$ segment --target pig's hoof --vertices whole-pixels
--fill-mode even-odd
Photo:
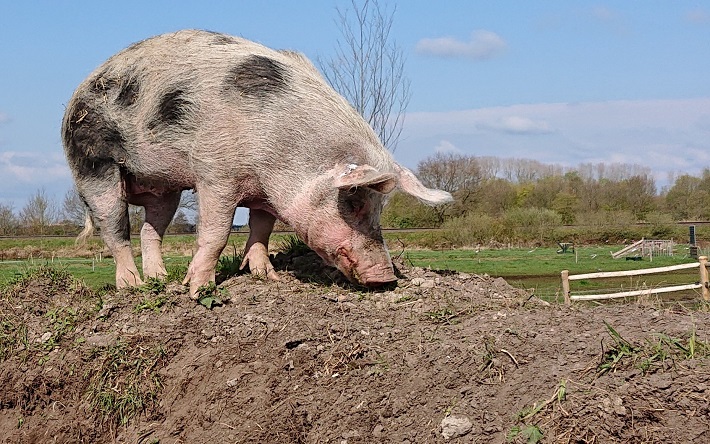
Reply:
[[[276,281],[280,281],[281,279],[273,267],[266,268],[268,269],[258,268],[250,269],[252,276],[262,279],[267,279]]]

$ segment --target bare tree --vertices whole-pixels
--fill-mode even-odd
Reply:
[[[8,204],[0,204],[0,235],[6,235],[15,234],[17,227],[17,219],[13,211],[12,205]]]
[[[335,89],[341,93],[368,122],[379,136],[381,141],[390,151],[395,152],[401,132],[406,109],[410,99],[410,81],[404,75],[405,60],[403,50],[390,37],[395,10],[389,11],[383,8],[379,0],[366,0],[361,2],[351,0],[350,8],[345,10],[337,9],[342,36],[342,40],[338,40],[335,58],[324,62],[319,59],[319,64],[326,78]]]
[[[447,214],[455,216],[463,214],[468,210],[480,188],[483,178],[480,166],[476,158],[472,156],[450,153],[437,153],[419,162],[417,169],[417,174],[426,186],[447,191],[454,195],[455,203],[453,204],[439,206],[435,209],[442,223]]]
[[[20,221],[29,232],[35,234],[45,234],[47,228],[51,225],[56,222],[58,212],[57,211],[55,203],[48,197],[44,188],[40,188],[34,195],[30,197],[27,203],[20,213]]]
[[[75,188],[72,187],[71,189],[67,191],[64,197],[62,208],[62,219],[66,222],[68,222],[77,226],[81,226],[84,224],[86,215],[86,207]]]
[[[426,186],[443,190],[453,193],[459,192],[463,190],[474,190],[479,186],[482,179],[482,174],[480,166],[476,158],[472,156],[452,153],[437,153],[419,162],[417,169],[417,174]]]

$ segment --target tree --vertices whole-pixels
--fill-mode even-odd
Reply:
[[[48,227],[56,222],[58,212],[57,211],[55,203],[48,197],[44,188],[40,188],[30,199],[20,213],[20,220],[25,229],[31,234],[37,234],[44,235]]]
[[[319,65],[329,83],[346,98],[374,129],[384,146],[394,152],[401,134],[405,111],[410,99],[410,82],[404,75],[405,60],[403,51],[390,37],[395,10],[390,12],[384,9],[378,0],[366,0],[362,2],[351,0],[350,8],[344,11],[337,9],[343,39],[337,41],[336,56],[325,62],[319,59]]]
[[[517,198],[517,193],[514,186],[507,180],[500,178],[491,178],[483,183],[480,189],[478,204],[478,211],[482,213],[494,216],[498,216],[515,207]]]
[[[145,210],[143,206],[129,205],[128,209],[130,228],[131,233],[140,233],[143,225],[145,221]]]
[[[10,204],[0,204],[0,235],[10,235],[15,233],[17,229],[17,219]]]
[[[185,213],[182,209],[179,209],[175,215],[168,229],[170,233],[179,233],[177,234],[187,233],[191,232],[194,227],[190,224]]]
[[[66,222],[73,224],[77,226],[81,226],[85,223],[86,207],[84,203],[75,188],[72,188],[67,191],[64,197],[62,208],[62,219]]]
[[[440,216],[440,223],[443,222],[445,213],[451,216],[459,216],[469,211],[471,206],[483,180],[480,166],[474,156],[450,153],[437,153],[419,162],[417,169],[417,175],[426,186],[451,192],[455,199],[453,204],[439,206],[435,209]]]

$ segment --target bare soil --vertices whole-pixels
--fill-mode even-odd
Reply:
[[[281,281],[265,281],[241,274],[222,283],[224,304],[210,310],[190,299],[181,285],[135,291],[90,292],[66,276],[45,273],[5,289],[0,301],[0,443],[482,443],[526,442],[603,443],[710,443],[710,314],[705,306],[697,310],[634,302],[595,306],[552,306],[508,285],[503,279],[398,266],[402,278],[397,287],[370,292],[351,287],[310,253],[303,256],[274,258]]]

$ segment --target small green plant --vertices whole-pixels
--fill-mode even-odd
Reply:
[[[211,309],[216,306],[222,306],[228,299],[228,291],[224,288],[218,288],[214,282],[209,283],[199,287],[197,291],[197,302],[209,309]]]
[[[20,323],[16,320],[7,319],[0,321],[0,362],[8,358],[13,351],[17,348],[18,344],[24,336],[26,339],[26,325]]]
[[[138,313],[145,310],[150,310],[157,313],[168,301],[168,297],[163,294],[159,294],[152,298],[146,297],[139,303],[135,306],[134,312]]]
[[[511,442],[515,441],[518,437],[522,437],[527,444],[535,444],[540,443],[543,437],[543,433],[537,425],[524,425],[522,426],[515,426],[511,428],[506,437],[506,442]]]
[[[458,315],[452,308],[447,306],[425,313],[428,318],[435,323],[448,324],[454,324]]]
[[[395,300],[395,303],[403,303],[408,302],[414,299],[414,295],[410,294],[406,294]]]
[[[144,293],[157,294],[164,292],[166,288],[166,281],[162,279],[154,277],[151,277],[146,280],[144,284],[140,286],[137,290]]]

